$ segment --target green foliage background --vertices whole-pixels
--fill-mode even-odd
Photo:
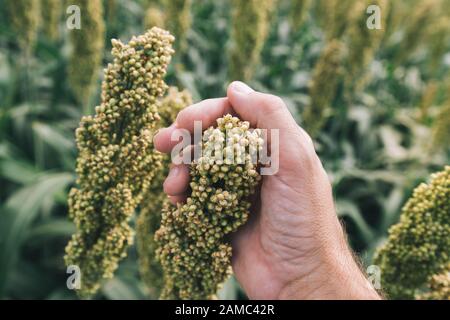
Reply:
[[[63,260],[64,248],[75,228],[67,216],[67,192],[75,179],[74,172],[76,152],[73,134],[85,109],[91,112],[98,101],[102,69],[110,59],[110,38],[117,37],[127,41],[132,35],[144,33],[143,20],[147,1],[127,0],[105,1],[106,39],[102,65],[97,66],[98,77],[95,93],[88,104],[82,105],[71,89],[67,75],[70,48],[69,33],[65,26],[65,7],[61,14],[58,39],[49,39],[41,30],[31,53],[22,50],[17,41],[18,35],[11,26],[6,9],[6,0],[0,0],[0,299],[68,299],[77,297],[66,286],[67,275]],[[368,67],[362,70],[365,75],[362,88],[347,89],[344,81],[340,82],[321,130],[315,138],[318,152],[332,180],[338,212],[346,227],[351,245],[361,256],[364,264],[369,265],[374,249],[385,239],[388,227],[397,221],[400,209],[417,184],[449,162],[449,136],[441,136],[439,144],[433,143],[433,135],[439,114],[450,101],[450,42],[447,36],[437,37],[429,27],[439,19],[433,16],[418,25],[412,24],[420,1],[395,0],[400,4],[391,19],[392,23]],[[326,0],[317,1],[310,7],[298,29],[292,29],[289,0],[280,0],[276,10],[272,12],[270,33],[262,51],[261,60],[250,83],[256,89],[281,96],[300,125],[305,125],[301,116],[310,103],[309,87],[314,68],[326,44],[330,26]],[[192,7],[192,27],[187,34],[187,44],[182,52],[176,55],[169,71],[167,82],[189,90],[196,101],[224,95],[229,76],[230,1],[195,0]],[[131,248],[127,259],[123,261],[115,278],[106,282],[97,298],[104,299],[142,299],[151,297],[139,277],[135,249]],[[219,297],[232,299],[245,297],[232,278],[220,293]],[[440,12],[441,18],[450,19],[450,5],[448,0],[443,0],[448,11]],[[350,46],[346,39],[342,39],[348,50],[364,50]],[[436,56],[436,46],[442,52]],[[411,42],[411,36],[420,38]]]

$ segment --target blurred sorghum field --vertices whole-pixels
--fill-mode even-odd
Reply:
[[[127,41],[154,25],[165,27],[176,36],[175,53],[166,78],[168,85],[188,90],[195,101],[224,95],[227,84],[233,80],[244,80],[256,89],[281,96],[299,124],[312,134],[319,155],[332,181],[337,209],[348,233],[351,246],[361,257],[364,265],[371,265],[374,250],[386,239],[388,227],[397,222],[402,207],[416,186],[450,162],[450,0],[322,0],[316,1],[272,0],[197,0],[187,1],[165,0],[79,0],[75,1],[27,0],[0,0],[0,299],[57,299],[76,298],[74,292],[67,289],[63,249],[76,229],[68,217],[68,191],[75,181],[75,163],[77,155],[74,133],[83,115],[92,113],[100,101],[100,86],[104,69],[111,60],[111,38]],[[140,278],[136,248],[132,247],[113,278],[104,283],[97,298],[110,299],[134,299],[157,298]],[[72,3],[81,7],[82,30],[68,30],[66,9]],[[366,9],[371,3],[381,7],[381,30],[368,30]],[[220,298],[234,299],[245,297],[232,278],[219,293]]]

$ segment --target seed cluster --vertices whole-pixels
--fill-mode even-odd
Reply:
[[[103,17],[103,5],[102,0],[74,0],[70,3],[80,7],[81,28],[70,30],[71,55],[68,67],[68,78],[71,88],[78,99],[86,106],[91,95],[97,78],[97,73],[102,60],[105,38],[105,27]]]
[[[167,205],[167,197],[162,188],[163,183],[168,173],[171,160],[169,155],[163,153],[162,158],[162,165],[159,169],[155,168],[154,177],[150,187],[143,197],[140,214],[137,221],[136,232],[137,248],[139,259],[139,270],[143,280],[150,292],[151,297],[157,298],[163,286],[163,276],[160,264],[155,258],[156,244],[154,237],[156,231],[160,228],[161,214],[164,205]],[[168,95],[163,98],[158,109],[159,114],[161,119],[159,123],[160,127],[167,127],[174,122],[179,111],[185,107],[192,104],[192,98],[189,92],[185,90],[180,91],[175,87],[170,87]]]
[[[191,182],[190,186],[192,191],[186,202],[174,208],[166,207],[162,214],[161,226],[155,237],[158,247],[156,254],[163,268],[165,286],[161,295],[161,299],[206,299],[212,297],[231,272],[231,247],[223,237],[233,232],[247,221],[250,205],[248,198],[254,191],[260,179],[255,158],[256,152],[261,148],[263,141],[260,130],[249,130],[249,123],[228,115],[217,120],[217,128],[211,127],[204,132],[202,140],[202,156],[192,163],[190,167]]]
[[[426,284],[430,276],[440,273],[450,261],[450,166],[446,166],[444,170],[431,176],[430,184],[421,184],[414,190],[413,195],[403,208],[399,223],[390,228],[388,242],[377,251],[375,258],[375,263],[380,266],[383,286],[391,298],[410,299],[419,293],[421,287]]]
[[[127,45],[117,40],[112,40],[114,62],[107,67],[102,85],[102,104],[95,108],[96,115],[83,117],[79,127],[76,132],[76,137],[79,154],[77,161],[78,187],[71,190],[69,197],[69,214],[76,224],[77,230],[66,248],[65,264],[79,266],[82,273],[82,286],[79,294],[83,297],[89,297],[98,290],[102,279],[112,277],[118,263],[126,254],[126,249],[133,241],[133,231],[127,223],[150,186],[156,167],[160,167],[162,158],[160,154],[154,152],[152,138],[156,122],[160,119],[157,113],[158,99],[167,89],[163,79],[173,51],[171,45],[174,39],[168,32],[158,28],[153,28],[145,34],[131,39]]]
[[[417,299],[424,300],[450,300],[450,263],[442,273],[432,276],[429,282],[427,292],[418,296]]]

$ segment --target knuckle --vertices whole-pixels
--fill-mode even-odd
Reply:
[[[281,109],[285,108],[285,104],[283,100],[279,97],[274,95],[268,94],[264,94],[261,100],[261,107],[265,109],[268,112],[278,111]]]
[[[190,107],[186,108],[178,112],[176,119],[177,122],[181,122],[186,118],[188,111],[189,113],[188,108]]]

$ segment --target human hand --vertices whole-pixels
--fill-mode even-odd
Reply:
[[[337,217],[333,202],[331,186],[326,173],[316,153],[311,139],[303,129],[298,126],[281,99],[275,96],[257,92],[241,82],[233,82],[228,88],[226,98],[209,99],[190,106],[181,111],[173,125],[160,131],[155,137],[154,141],[157,149],[168,154],[178,141],[171,141],[171,134],[178,129],[186,129],[193,132],[195,121],[202,121],[203,130],[214,124],[216,119],[228,113],[237,115],[243,120],[249,121],[252,127],[270,130],[279,129],[279,171],[273,175],[263,176],[260,192],[254,199],[249,221],[231,237],[233,252],[232,266],[237,279],[250,299],[378,299],[378,295],[361,272],[347,245],[344,233]],[[186,165],[173,166],[164,184],[164,189],[173,203],[185,201],[187,195],[189,180],[189,171]]]

